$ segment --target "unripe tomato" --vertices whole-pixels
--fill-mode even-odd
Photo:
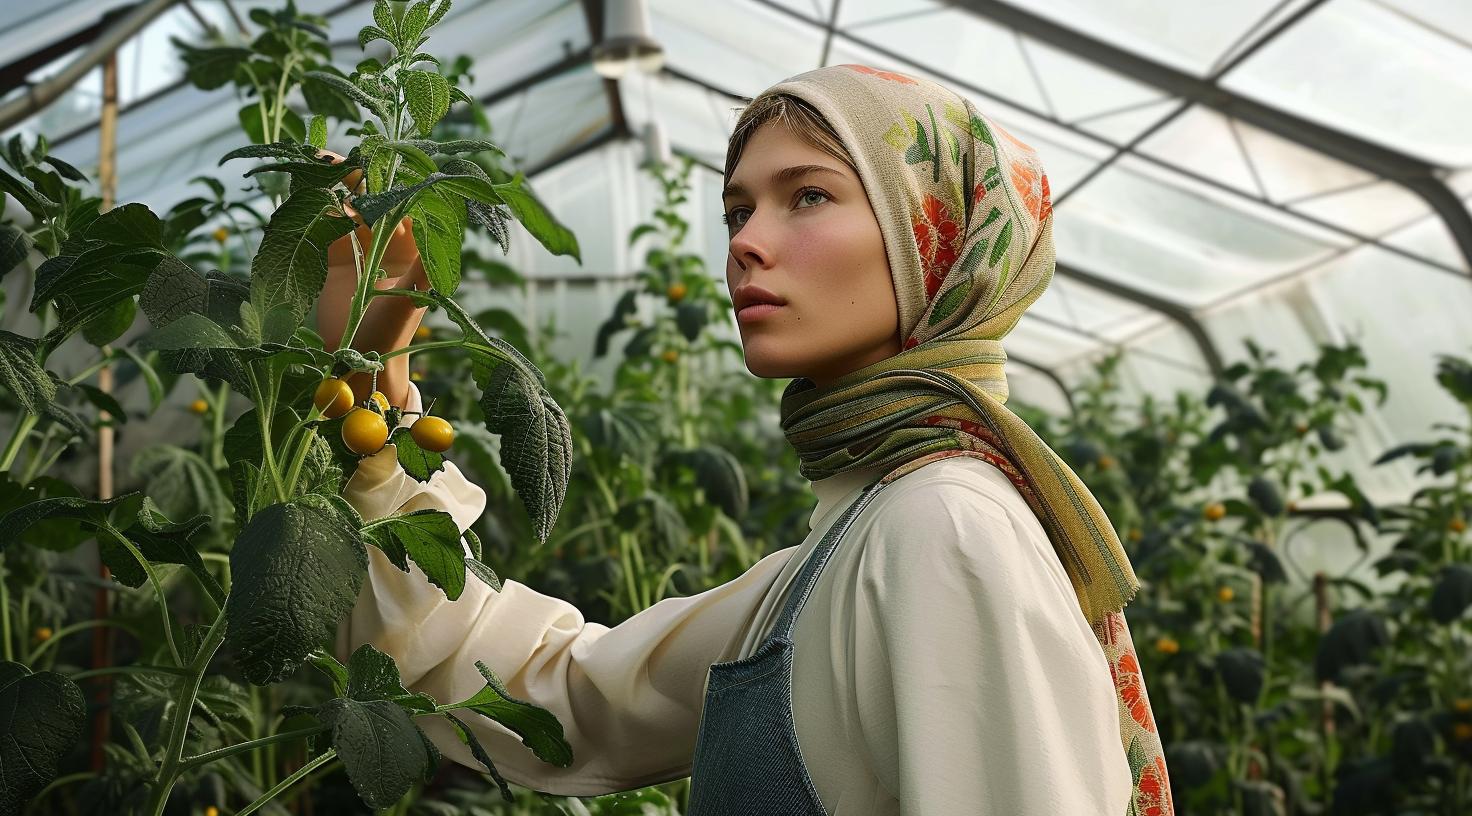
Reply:
[[[1448,522],[1448,529],[1453,532],[1458,533],[1464,532],[1467,528],[1467,524],[1465,520],[1459,517],[1455,517]]]
[[[684,299],[687,292],[687,287],[682,283],[674,283],[669,286],[666,293],[669,300],[673,302],[679,302]]]
[[[1218,589],[1217,595],[1219,600],[1224,603],[1233,600],[1235,594],[1233,588],[1229,586],[1223,586]]]
[[[422,416],[410,427],[411,437],[423,449],[436,452],[442,452],[450,448],[453,442],[454,434],[451,424],[443,418],[432,416]]]
[[[411,381],[417,382],[422,381],[424,376],[423,371],[415,370],[410,372],[410,377]]]
[[[415,339],[422,340],[429,339],[432,335],[432,331],[429,326],[421,325],[416,328],[414,335]]]
[[[1218,521],[1225,517],[1226,511],[1224,504],[1217,502],[1208,505],[1204,511],[1204,517],[1209,521]]]
[[[208,410],[208,403],[202,399],[196,399],[190,403],[189,408],[190,411],[197,414],[205,414]]]
[[[373,391],[370,395],[370,399],[378,405],[380,409],[380,411],[386,413],[390,406],[389,402],[384,394],[379,391]]]
[[[671,349],[664,352],[663,351],[662,358],[665,362],[673,364],[678,360],[679,354],[676,350]]]
[[[223,244],[229,238],[229,232],[227,228],[223,227],[219,227],[213,231],[212,236],[217,242]]]
[[[317,388],[314,395],[314,404],[322,414],[328,418],[336,418],[344,414],[353,407],[353,395],[352,388],[344,381],[333,376],[322,381]]]
[[[54,635],[53,631],[50,627],[42,626],[35,629],[33,633],[35,640],[42,642],[49,640]]]
[[[383,416],[371,410],[362,408],[354,408],[347,416],[342,427],[342,438],[345,445],[353,452],[362,455],[374,454],[383,447],[388,437],[388,428]]]

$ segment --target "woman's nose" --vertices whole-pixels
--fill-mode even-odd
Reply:
[[[738,267],[744,272],[750,264],[765,265],[770,262],[770,251],[767,237],[761,233],[762,226],[754,214],[741,225],[739,230],[730,239],[729,250]]]

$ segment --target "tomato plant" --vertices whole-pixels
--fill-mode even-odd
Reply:
[[[451,6],[448,0],[378,1],[359,42],[386,41],[391,57],[361,62],[351,74],[331,69],[322,21],[294,9],[251,12],[263,31],[249,46],[184,47],[191,80],[206,87],[235,83],[252,100],[240,114],[252,142],[221,160],[268,159],[246,172],[274,202],[244,276],[195,270],[201,254],[179,254],[210,219],[229,219],[236,230],[204,235],[219,248],[241,230],[217,185],[215,199],[193,199],[161,219],[140,203],[103,211],[68,184],[82,175],[37,147],[29,154],[13,142],[10,159],[24,170],[0,176],[0,183],[33,217],[30,226],[6,225],[0,243],[7,273],[34,250],[46,257],[36,271],[30,311],[57,322],[38,339],[0,331],[0,378],[19,412],[16,429],[0,457],[0,554],[38,546],[75,547],[90,538],[118,584],[149,589],[148,627],[136,662],[68,674],[53,663],[66,628],[15,648],[7,598],[0,597],[6,663],[0,664],[0,708],[9,713],[0,797],[7,813],[48,788],[81,735],[88,712],[77,679],[120,674],[118,712],[144,715],[148,728],[122,719],[125,745],[108,745],[108,765],[91,790],[110,810],[160,814],[181,781],[192,790],[212,779],[254,799],[238,813],[252,813],[328,763],[340,763],[364,805],[384,809],[434,773],[440,755],[414,722],[428,716],[448,719],[510,800],[511,792],[460,717],[486,716],[514,730],[543,761],[566,766],[572,754],[555,719],[535,705],[515,700],[484,665],[485,689],[465,701],[440,702],[404,689],[392,659],[365,644],[343,665],[322,648],[354,603],[366,573],[366,546],[378,546],[402,570],[412,559],[451,600],[473,579],[500,586],[468,533],[472,557],[465,557],[459,528],[447,512],[421,510],[366,522],[339,494],[359,455],[391,442],[406,472],[423,481],[444,467],[441,453],[418,445],[397,408],[338,412],[340,395],[322,382],[353,372],[377,372],[393,354],[453,347],[470,359],[486,429],[501,438],[502,463],[539,539],[545,540],[561,508],[571,465],[570,427],[537,368],[509,343],[489,335],[453,298],[460,282],[460,245],[469,226],[481,226],[504,246],[511,217],[553,253],[578,255],[577,240],[527,190],[520,175],[498,181],[462,155],[499,150],[488,141],[425,139],[453,104],[470,101],[421,49]],[[193,374],[212,387],[203,416],[220,423],[227,393],[252,403],[228,430],[217,424],[209,458],[172,459],[198,469],[198,483],[221,494],[214,511],[172,516],[145,490],[97,501],[35,474],[46,443],[19,475],[10,469],[38,424],[56,424],[82,437],[90,430],[58,397],[72,389],[120,418],[125,412],[104,392],[77,388],[46,369],[50,353],[80,331],[96,346],[115,340],[130,326],[141,310],[151,327],[135,351],[109,352],[103,360],[129,358],[151,377]],[[406,297],[444,313],[461,334],[380,355],[350,348],[369,301],[376,297]],[[352,233],[358,278],[346,327],[333,352],[304,322],[324,285],[327,244]],[[410,216],[431,286],[428,290],[375,289],[390,228]],[[328,699],[297,699],[268,713],[281,718],[277,732],[259,735],[258,695],[235,680],[271,690],[306,664],[322,672]],[[305,747],[304,764],[284,778],[247,770],[243,758],[288,745]],[[340,164],[321,157],[329,116],[350,122],[357,141]],[[365,184],[352,203],[373,228],[373,242],[358,246],[342,181],[356,171]],[[316,114],[308,124],[287,106],[289,91],[300,86]],[[180,575],[197,586],[191,603],[180,603]],[[201,548],[218,538],[225,553]]]

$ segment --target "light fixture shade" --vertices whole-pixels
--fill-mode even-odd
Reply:
[[[657,165],[666,166],[672,163],[673,156],[667,134],[661,122],[656,119],[651,119],[644,124],[641,136],[641,140],[643,147],[643,160],[641,166]]]
[[[593,68],[602,76],[613,79],[621,78],[631,67],[648,74],[657,71],[664,65],[664,52],[659,43],[652,38],[648,8],[645,0],[604,0],[604,37],[592,50]]]

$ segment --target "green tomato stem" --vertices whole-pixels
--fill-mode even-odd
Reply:
[[[380,362],[400,355],[418,351],[424,351],[442,348],[462,347],[466,345],[465,341],[458,339],[453,340],[434,341],[406,346],[380,355]]]
[[[92,628],[107,627],[115,627],[127,631],[135,636],[139,636],[138,630],[131,624],[120,621],[104,620],[85,620],[62,628],[30,652],[26,660],[27,665],[33,666],[46,649],[50,648],[58,643],[65,637],[76,632]]]
[[[284,779],[236,814],[236,816],[246,816],[257,811],[267,803],[289,787],[321,766],[336,757],[336,749],[329,748],[326,752],[307,763],[291,775]]]
[[[166,641],[175,665],[183,667],[184,663],[177,647],[171,616],[168,609],[167,598],[157,574],[152,565],[123,533],[110,524],[102,529],[122,544],[144,569],[158,598]]]
[[[205,764],[274,744],[303,738],[328,731],[328,726],[320,725],[275,734],[239,743],[183,759],[180,770],[186,772]]]
[[[181,685],[176,702],[170,734],[163,761],[144,812],[157,816],[162,816],[170,792],[181,771],[182,753],[189,721],[203,675],[225,635],[225,614],[220,614],[215,618],[188,669],[188,680]]]
[[[9,470],[24,440],[39,420],[39,415],[27,413],[18,423],[4,451],[0,456],[0,472],[4,472]]]

